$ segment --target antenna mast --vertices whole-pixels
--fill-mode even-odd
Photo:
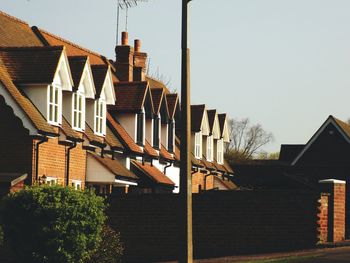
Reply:
[[[116,45],[120,44],[119,43],[119,26],[120,14],[120,10],[125,10],[125,31],[127,31],[128,21],[128,9],[134,7],[136,7],[139,3],[140,2],[146,2],[149,0],[117,0],[117,20],[116,39]]]

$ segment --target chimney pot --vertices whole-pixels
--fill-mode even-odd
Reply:
[[[141,50],[141,41],[139,39],[135,39],[134,42],[134,51],[136,52],[140,52]]]
[[[128,45],[128,32],[123,31],[122,34],[122,45]]]

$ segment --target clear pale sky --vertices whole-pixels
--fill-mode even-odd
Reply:
[[[191,85],[192,104],[206,103],[209,108],[216,108],[234,118],[250,118],[253,123],[260,123],[267,130],[274,134],[276,140],[265,150],[278,151],[280,143],[305,143],[330,114],[346,121],[350,116],[350,1],[344,0],[192,0],[190,7]],[[116,22],[116,0],[1,0],[1,10],[26,21],[31,25],[35,25],[100,53],[110,58],[114,58]],[[166,79],[171,79],[171,88],[180,91],[181,17],[181,0],[150,0],[129,11],[128,30],[130,39],[138,38],[142,39],[142,49],[150,55],[150,73],[160,72]],[[124,13],[121,13],[121,24],[123,29],[125,24]]]

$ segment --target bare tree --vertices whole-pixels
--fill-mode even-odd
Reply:
[[[256,155],[257,155],[263,146],[273,141],[273,134],[264,130],[262,126],[258,124],[251,125],[248,117],[240,120],[236,119],[229,119],[230,133],[230,142],[226,148],[226,155],[228,160],[235,160],[240,161],[251,159]]]

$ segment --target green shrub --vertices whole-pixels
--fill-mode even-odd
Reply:
[[[109,226],[105,226],[103,229],[102,234],[102,240],[98,248],[95,252],[91,257],[86,263],[117,263],[121,262],[122,257],[124,249],[123,245],[120,240],[120,234],[116,232],[111,228]]]
[[[42,263],[46,262],[55,263],[77,263],[82,262],[94,252],[101,240],[101,233],[105,220],[104,210],[105,208],[104,200],[93,193],[89,191],[85,192],[59,186],[36,186],[29,187],[19,192],[10,194],[1,201],[0,206],[0,222],[3,227],[5,245],[9,247],[14,253],[20,262],[29,262]]]

